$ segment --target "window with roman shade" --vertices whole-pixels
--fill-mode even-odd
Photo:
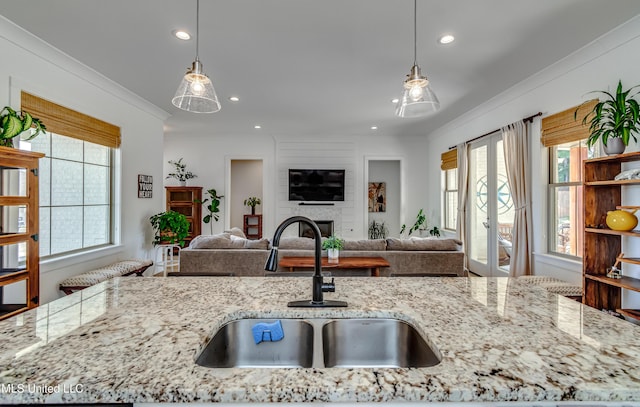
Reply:
[[[441,154],[441,169],[443,172],[442,182],[443,186],[442,190],[443,194],[442,200],[443,204],[443,208],[442,212],[444,221],[443,228],[450,230],[455,230],[458,210],[457,170],[457,149],[453,148]]]
[[[98,119],[65,107],[23,91],[21,93],[21,109],[29,112],[32,116],[40,119],[46,126],[48,131],[81,140],[113,148],[118,148],[121,142],[120,129],[119,127]]]
[[[46,125],[47,133],[28,141],[21,141],[21,147],[44,153],[45,157],[40,159],[39,178],[40,257],[45,258],[90,250],[113,243],[113,151],[120,146],[120,127],[49,101],[23,91],[21,95],[21,110],[27,111]]]
[[[582,233],[584,223],[583,218],[582,165],[583,159],[590,158],[591,154],[586,145],[586,141],[590,134],[588,125],[582,125],[583,119],[593,108],[598,101],[592,100],[583,104],[543,118],[541,124],[541,143],[548,148],[549,165],[548,198],[547,210],[548,216],[548,252],[559,255],[580,258],[583,250]]]

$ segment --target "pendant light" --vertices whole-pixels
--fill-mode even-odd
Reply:
[[[414,63],[409,74],[404,82],[404,88],[402,97],[398,102],[396,108],[396,115],[402,117],[421,117],[438,110],[440,106],[440,102],[431,88],[426,76],[422,76],[420,68],[417,64],[417,0],[414,0]]]
[[[196,20],[196,57],[194,61],[183,78],[172,100],[172,104],[179,108],[190,112],[199,113],[214,113],[221,109],[215,90],[209,77],[203,72],[203,68],[198,56],[199,46],[199,0],[197,0]]]

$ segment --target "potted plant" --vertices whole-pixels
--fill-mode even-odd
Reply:
[[[384,221],[371,220],[368,229],[369,239],[385,239],[388,233],[388,229],[386,226]]]
[[[14,147],[13,138],[30,129],[35,127],[35,132],[29,136],[26,140],[31,140],[41,133],[46,133],[46,126],[37,118],[32,117],[28,112],[23,111],[19,113],[10,107],[6,105],[0,112],[0,146],[10,147]]]
[[[440,229],[436,226],[435,226],[429,230],[429,232],[430,236],[435,237],[441,237],[441,233]]]
[[[610,155],[623,153],[631,138],[636,142],[638,142],[634,133],[638,132],[638,127],[640,124],[640,110],[638,102],[634,98],[639,92],[631,93],[631,91],[640,85],[634,86],[624,91],[620,80],[614,95],[606,91],[595,91],[590,93],[600,93],[605,95],[605,100],[598,102],[586,116],[582,120],[583,125],[589,124],[589,129],[591,133],[586,143],[590,147],[596,143],[598,139],[601,139],[606,154]],[[578,110],[574,114],[574,118],[576,118]]]
[[[173,178],[179,181],[181,186],[186,186],[187,180],[192,179],[198,177],[190,171],[186,171],[186,164],[182,164],[182,157],[177,161],[171,160],[167,162],[174,167],[174,172],[169,173],[166,179]]]
[[[244,205],[247,206],[251,207],[251,215],[255,215],[255,208],[256,206],[261,204],[261,202],[260,198],[256,197],[250,197],[244,200]]]
[[[329,238],[325,239],[322,243],[322,248],[327,250],[329,260],[330,259],[339,259],[339,251],[343,249],[344,245],[344,240],[339,238],[332,234]]]
[[[177,244],[184,247],[185,239],[189,233],[189,223],[185,215],[179,213],[174,211],[167,211],[153,215],[149,219],[155,233],[153,244],[155,245],[166,244]]]
[[[426,215],[424,215],[423,210],[424,209],[420,209],[418,213],[415,221],[413,226],[409,229],[408,235],[410,236],[414,231],[418,230],[422,230],[427,227],[426,222]],[[403,235],[406,229],[406,224],[403,224],[401,228],[400,234]]]
[[[203,222],[210,225],[211,234],[213,234],[213,224],[212,220],[218,221],[219,219],[220,206],[221,200],[224,196],[218,195],[216,189],[210,189],[205,192],[209,195],[209,198],[205,198],[204,200],[198,202],[204,205],[209,202],[209,204],[205,206],[209,213],[203,217]]]

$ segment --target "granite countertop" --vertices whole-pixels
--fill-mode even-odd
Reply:
[[[335,293],[324,294],[326,299],[346,300],[350,307],[341,309],[287,309],[287,301],[311,297],[311,278],[243,278],[239,277],[129,278],[111,280],[0,322],[0,403],[81,402],[185,402],[382,401],[640,401],[640,327],[559,296],[506,278],[337,278]],[[210,369],[194,364],[196,354],[221,324],[237,318],[356,317],[395,317],[412,323],[442,354],[441,364],[427,368],[342,368]]]

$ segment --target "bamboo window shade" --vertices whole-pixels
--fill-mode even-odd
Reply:
[[[34,117],[39,118],[45,125],[48,131],[58,134],[94,143],[113,148],[119,148],[121,141],[120,129],[119,127],[95,118],[46,100],[23,91],[21,93],[21,109],[28,112]]]
[[[441,154],[441,169],[443,171],[457,168],[457,148],[455,148]]]
[[[541,141],[544,146],[548,147],[570,142],[576,141],[588,138],[590,134],[588,121],[586,125],[582,124],[583,119],[593,108],[598,103],[598,99],[594,99],[582,104],[544,118],[543,117],[541,125],[542,129]]]

